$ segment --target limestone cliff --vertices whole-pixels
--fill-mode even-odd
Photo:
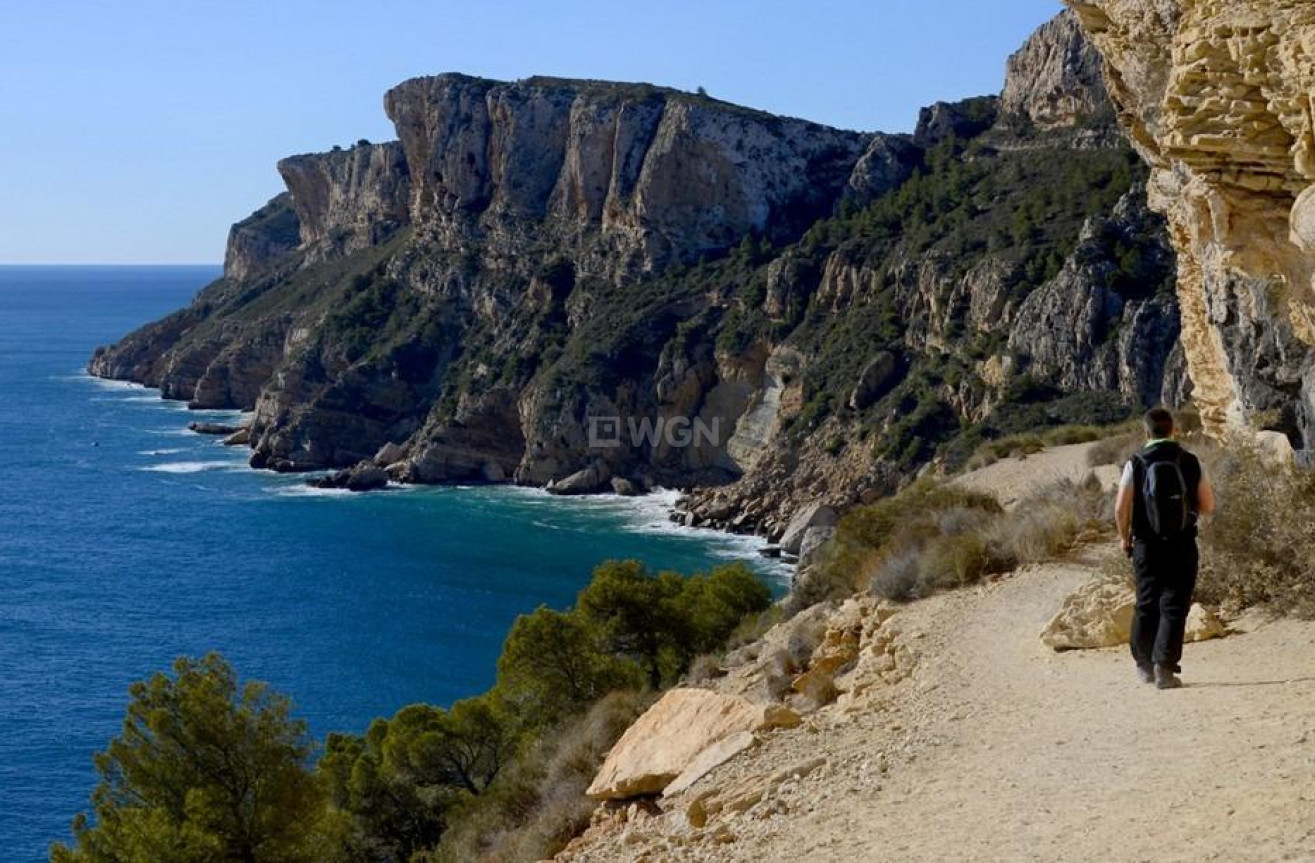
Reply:
[[[1113,126],[1097,73],[1099,60],[1067,14],[1039,32],[1011,63],[1005,94],[931,106],[912,135],[863,135],[648,85],[538,78],[507,83],[450,74],[404,82],[385,96],[399,141],[286,159],[278,165],[289,191],[232,229],[224,279],[205,289],[191,306],[96,353],[94,373],[149,383],[195,406],[252,408],[252,464],[281,471],[376,465],[400,482],[515,481],[575,492],[658,484],[712,488],[694,503],[691,522],[779,533],[800,500],[823,497],[843,506],[864,492],[891,488],[931,461],[955,464],[983,438],[1056,422],[1106,421],[1182,388],[1173,353],[1178,323],[1162,221],[1145,210],[1144,170]],[[622,439],[596,440],[599,419],[616,419]]]
[[[1315,129],[1310,101],[1315,81],[1315,5],[1297,0],[1073,0],[1070,4],[1106,61],[1108,85],[1128,134],[1152,168],[1151,205],[1165,213],[1180,261],[1178,291],[1183,321],[1183,347],[1204,418],[1211,428],[1250,427],[1283,431],[1297,448],[1315,446],[1315,291],[1315,191]]]
[[[298,220],[301,246],[320,258],[340,256],[381,243],[411,221],[409,205],[411,190],[407,165],[402,149],[396,142],[374,145],[361,141],[349,150],[337,150],[324,154],[289,157],[279,162],[278,170],[286,185]]]
[[[1084,37],[1074,15],[1060,15],[1040,28],[1021,50],[1008,59],[1006,84],[1001,96],[1001,111],[1008,117],[1025,117],[1037,126],[1044,128],[1072,126],[1081,119],[1108,112],[1110,105],[1103,80],[1103,62]]]

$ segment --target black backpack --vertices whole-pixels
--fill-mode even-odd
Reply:
[[[1175,446],[1172,458],[1148,459],[1145,453],[1137,453],[1133,457],[1140,469],[1141,481],[1141,500],[1146,523],[1154,539],[1172,539],[1187,533],[1193,525],[1195,517],[1192,498],[1182,466],[1183,451]]]

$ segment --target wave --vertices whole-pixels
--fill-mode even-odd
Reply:
[[[113,380],[97,377],[83,369],[72,374],[52,376],[54,380],[88,383],[102,389],[121,391],[128,390],[144,390],[153,389],[134,382]]]
[[[168,462],[139,468],[139,470],[150,472],[158,472],[174,474],[187,474],[218,470],[238,471],[251,469],[244,463],[232,461],[182,461],[180,462]]]
[[[347,489],[319,488],[302,483],[292,485],[285,485],[266,488],[266,492],[281,497],[351,497],[358,494]]]
[[[778,559],[765,558],[759,553],[770,544],[762,536],[737,534],[687,526],[670,518],[683,493],[675,489],[658,488],[645,495],[633,497],[612,495],[554,496],[542,488],[518,486],[491,486],[483,487],[498,493],[516,497],[518,505],[532,507],[571,507],[618,518],[618,530],[631,533],[677,537],[702,543],[713,557],[729,561],[752,561],[755,569],[774,581],[788,586],[795,567]],[[531,518],[532,523],[545,527],[550,525]]]
[[[137,452],[138,455],[149,456],[158,456],[173,455],[189,451],[184,448],[168,448],[164,449],[143,450]]]

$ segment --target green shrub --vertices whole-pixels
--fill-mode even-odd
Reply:
[[[643,687],[641,668],[628,658],[618,656],[607,649],[604,633],[593,620],[577,612],[559,612],[542,607],[531,614],[518,617],[508,635],[498,662],[498,686],[510,699],[523,705],[529,722],[550,725],[577,712],[612,690]]]
[[[650,573],[639,561],[608,562],[596,568],[591,584],[579,594],[578,613],[598,626],[613,653],[632,658],[644,669],[653,688],[675,682],[695,656],[720,646],[747,615],[763,611],[771,605],[771,591],[744,565],[722,567],[708,575],[681,576],[674,573]]]
[[[648,693],[676,680],[698,654],[717,650],[746,622],[765,616],[772,600],[769,589],[746,567],[736,564],[686,578],[673,573],[652,574],[638,561],[614,561],[599,565],[571,611],[541,608],[516,620],[503,646],[496,687],[484,695],[454,704],[450,710],[422,704],[405,707],[390,719],[378,719],[364,736],[331,735],[318,769],[331,798],[339,856],[354,860],[517,860],[549,857],[585,825],[593,805],[582,795],[607,750],[647,701]]]

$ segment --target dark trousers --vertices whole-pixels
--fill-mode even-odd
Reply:
[[[1195,537],[1178,540],[1145,542],[1136,540],[1133,549],[1133,561],[1136,578],[1136,608],[1132,624],[1131,643],[1132,655],[1139,665],[1177,665],[1181,658],[1187,619],[1197,579],[1199,557]]]

